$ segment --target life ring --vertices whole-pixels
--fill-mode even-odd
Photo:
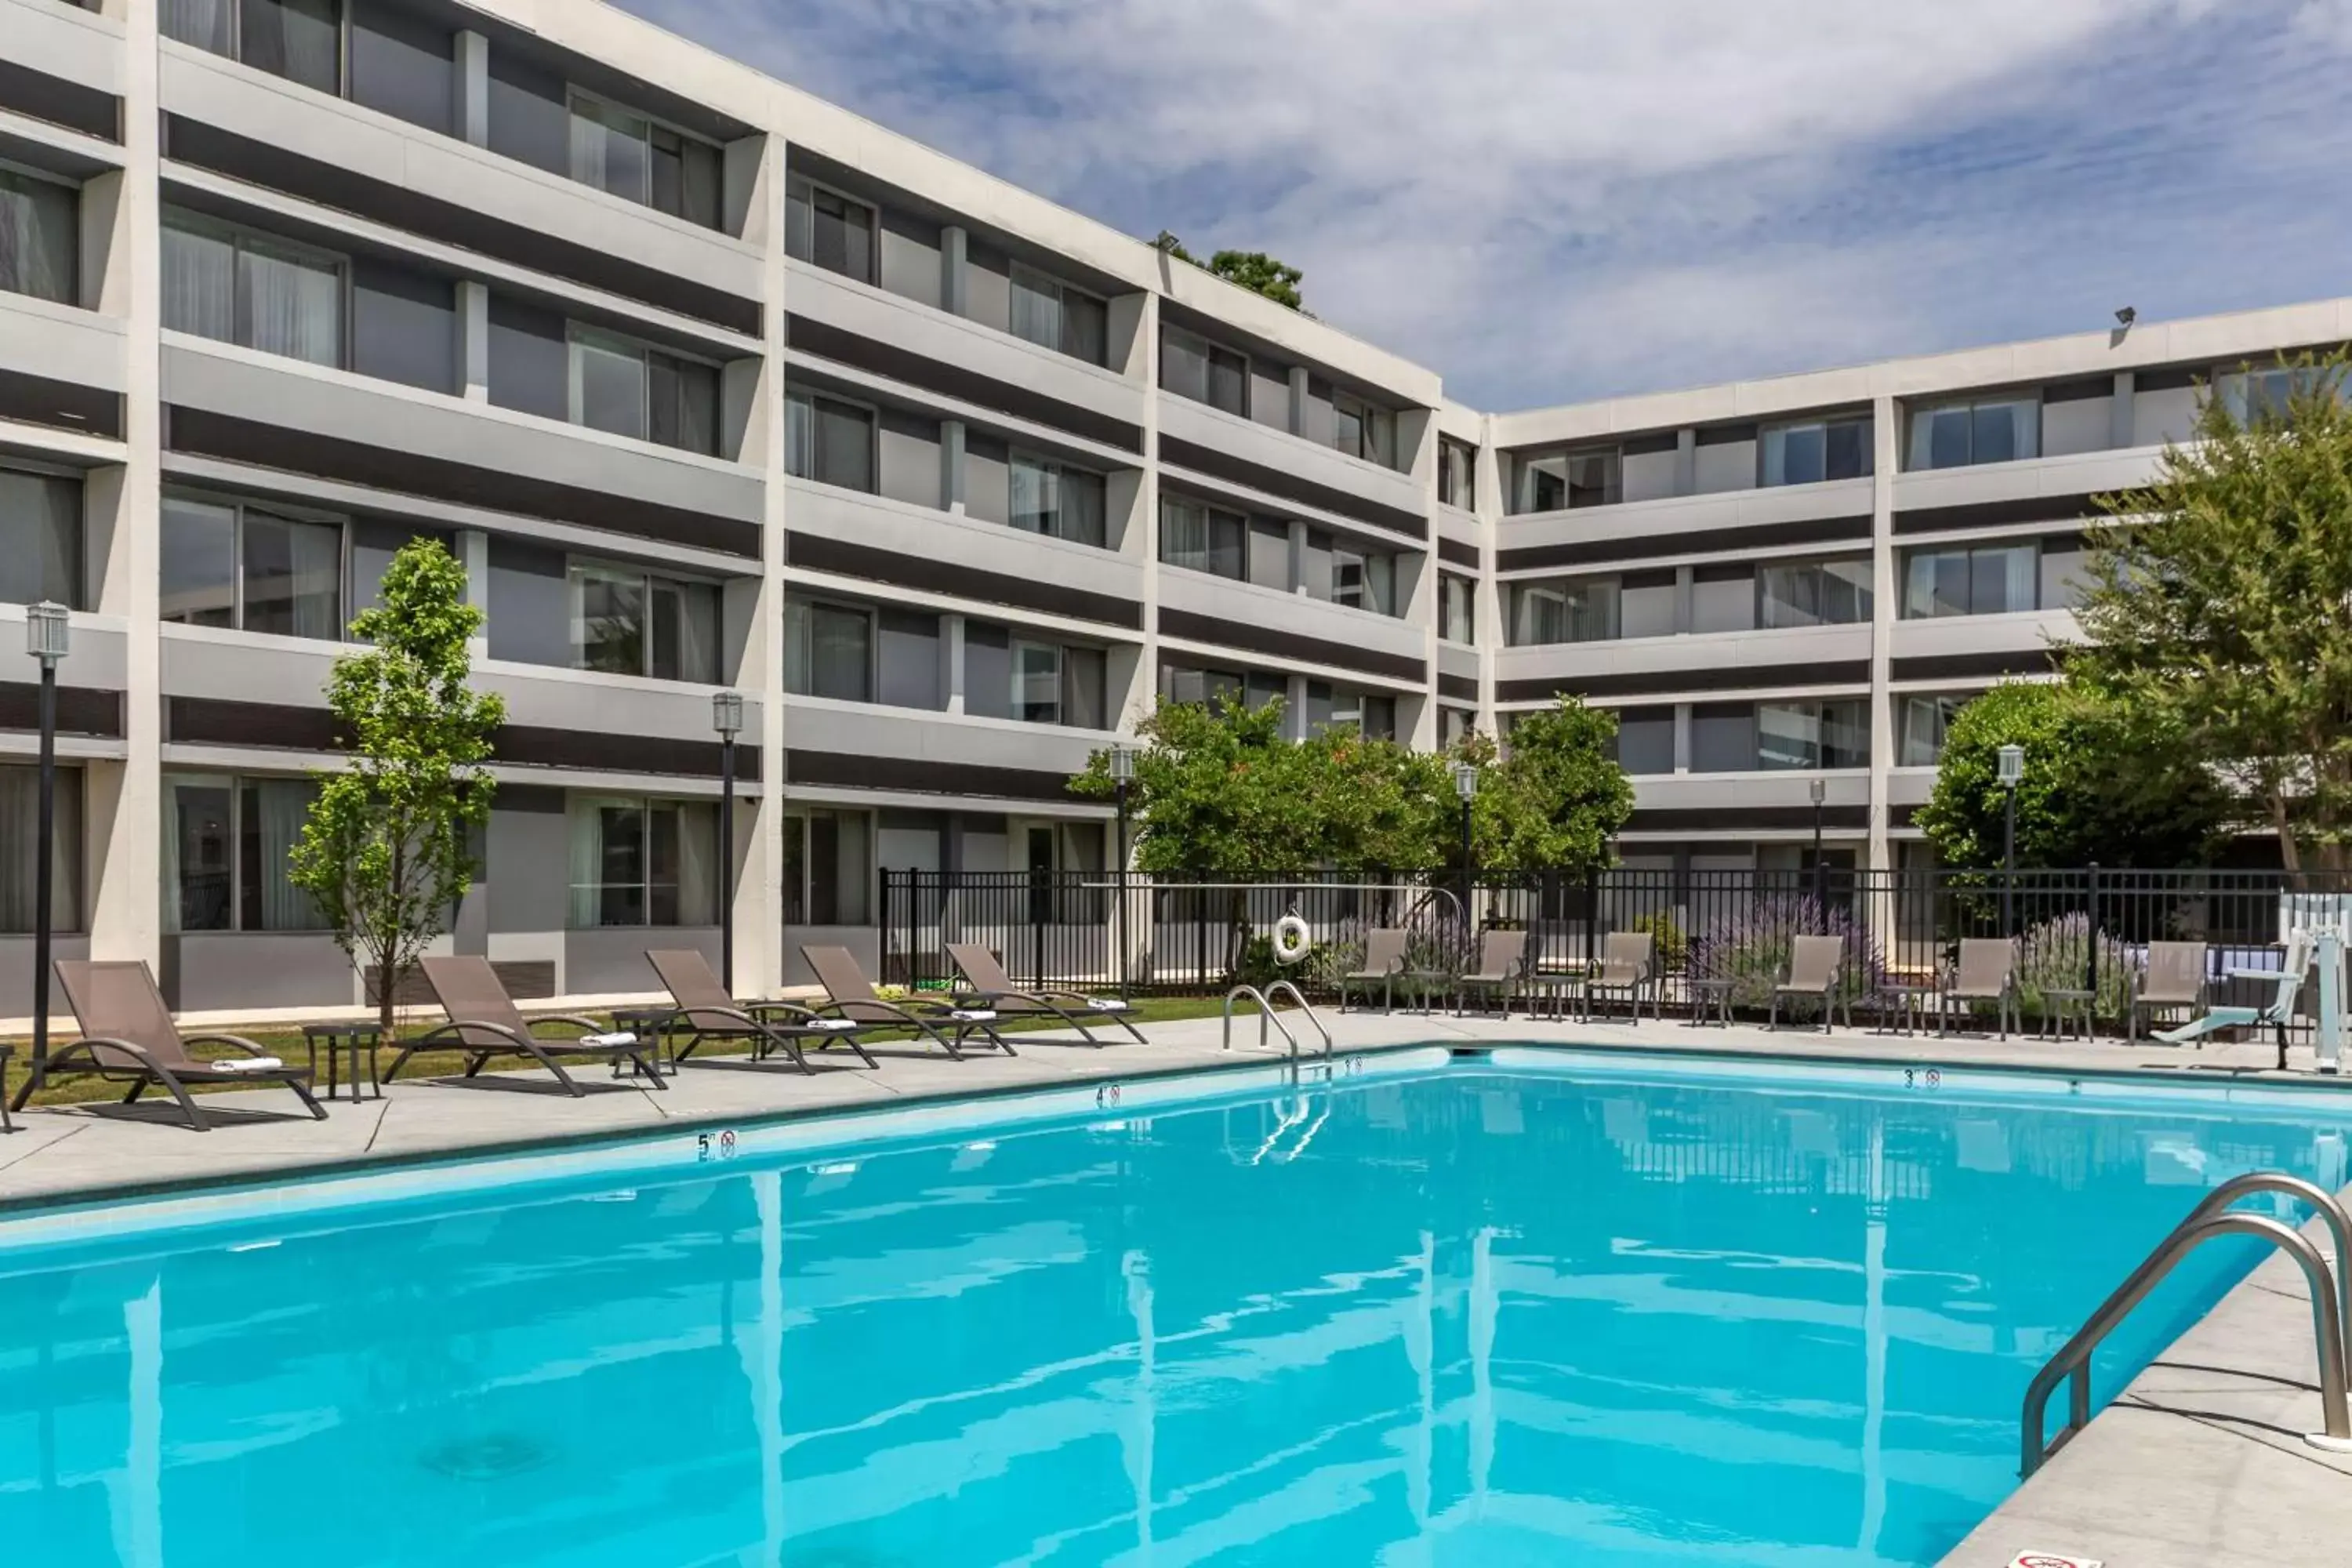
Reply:
[[[1272,937],[1273,954],[1277,962],[1286,965],[1297,963],[1307,956],[1313,945],[1308,925],[1299,917],[1292,913],[1282,918],[1275,925]]]

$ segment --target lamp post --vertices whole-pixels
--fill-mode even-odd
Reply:
[[[732,994],[734,854],[733,850],[735,755],[737,738],[743,725],[744,700],[740,692],[730,689],[715,693],[712,700],[712,722],[722,747],[720,835],[721,958],[720,972],[722,985]]]
[[[34,1028],[28,1092],[41,1085],[47,1067],[54,875],[55,749],[57,666],[69,653],[69,612],[65,605],[46,601],[26,607],[26,653],[39,663],[37,835],[36,851],[36,931],[33,986]]]
[[[1827,930],[1825,902],[1824,874],[1822,855],[1823,815],[1826,793],[1826,779],[1817,776],[1810,781],[1810,796],[1813,811],[1812,850],[1812,875],[1814,901]]]
[[[1121,742],[1114,742],[1108,754],[1109,769],[1115,786],[1117,818],[1116,831],[1118,905],[1116,932],[1119,947],[1118,975],[1121,1000],[1128,998],[1131,956],[1128,939],[1129,904],[1129,790],[1133,780],[1136,750]]]
[[[1456,762],[1451,768],[1452,779],[1461,805],[1460,821],[1462,873],[1462,910],[1465,925],[1465,936],[1470,928],[1470,910],[1473,895],[1473,804],[1480,787],[1480,769],[1469,762]]]
[[[2004,793],[2004,879],[2002,906],[2003,938],[2013,936],[2013,894],[2017,791],[2022,778],[2025,754],[2022,747],[2015,743],[2000,746],[1998,752],[1998,780]]]

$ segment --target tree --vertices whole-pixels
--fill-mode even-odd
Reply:
[[[1562,694],[1551,708],[1520,715],[1510,732],[1508,746],[1483,780],[1473,811],[1475,846],[1481,865],[1501,869],[1561,872],[1577,875],[1606,868],[1612,861],[1611,844],[1633,811],[1633,789],[1613,754],[1618,724],[1613,712],[1586,707],[1580,697]],[[1473,751],[1493,743],[1475,735],[1465,739]]]
[[[1303,311],[1303,298],[1298,286],[1303,282],[1303,271],[1261,251],[1217,250],[1204,265],[1171,233],[1163,229],[1155,243],[1162,251],[1295,310]]]
[[[446,929],[455,904],[477,871],[469,836],[488,820],[494,784],[484,765],[505,711],[501,699],[470,690],[468,642],[484,617],[466,601],[465,569],[438,542],[419,538],[395,554],[383,580],[379,605],[360,614],[351,630],[371,647],[337,658],[326,693],[351,761],[347,771],[318,775],[320,788],[289,860],[291,881],[310,893],[353,963],[376,971],[380,1023],[388,1036],[393,1029],[394,999],[426,946]]]
[[[2217,769],[2253,816],[2274,828],[2287,869],[2338,872],[2352,865],[2352,413],[2341,395],[2347,361],[2340,352],[2323,360],[2306,354],[2245,375],[2244,412],[2210,393],[2203,397],[2192,445],[2167,446],[2151,485],[2099,501],[2110,520],[2093,532],[2078,616],[2083,643],[2070,653],[2069,674],[2126,714],[2136,731],[2169,737],[2189,756]]]
[[[1916,818],[1945,864],[1963,868],[1992,868],[2003,863],[2006,797],[1998,779],[1998,752],[2008,743],[2023,747],[2027,764],[2017,792],[2017,861],[2021,866],[2076,868],[2087,866],[2158,868],[2203,863],[2222,838],[2231,810],[2226,792],[2172,737],[2140,729],[2142,719],[2070,682],[2012,682],[1995,687],[1966,704],[1948,725],[1933,793]]]

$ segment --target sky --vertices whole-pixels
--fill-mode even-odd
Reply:
[[[1177,233],[1193,252],[1265,249],[1304,269],[1307,307],[1329,322],[1443,374],[1448,394],[1483,410],[1518,409],[2105,327],[2126,303],[2149,321],[2352,293],[2352,0],[621,0],[648,18],[1128,233]]]

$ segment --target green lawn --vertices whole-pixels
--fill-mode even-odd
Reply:
[[[1138,1005],[1137,1023],[1218,1016],[1223,1005],[1220,997],[1143,998]],[[47,1085],[30,1102],[36,1106],[79,1103],[121,1098],[125,1087],[86,1077]],[[274,1028],[235,1031],[291,1065],[304,1065],[308,1058],[300,1029]],[[462,1072],[466,1058],[457,1052],[419,1053],[403,1070],[402,1081]],[[29,1041],[18,1037],[8,1069],[9,1094],[24,1081]],[[536,1066],[528,1057],[494,1057],[486,1072]],[[716,1043],[697,1055],[748,1055],[748,1045],[739,1042]],[[1054,1020],[1012,1022],[1003,1026],[1006,1033],[1058,1026]],[[208,1059],[242,1054],[224,1047],[198,1047],[194,1054]],[[881,1042],[908,1038],[909,1030],[874,1031],[864,1037]],[[191,1092],[201,1093],[241,1086],[194,1086]],[[381,1064],[388,1067],[395,1047],[385,1047]],[[412,1030],[421,1033],[432,1026],[428,1021],[417,1021]],[[1125,1039],[1124,1032],[1110,1025],[1110,1037]],[[1254,1015],[1255,1006],[1244,1002],[1239,1011]],[[588,1014],[592,1017],[609,1023],[607,1015]],[[320,1067],[321,1093],[324,1070],[323,1059]]]

